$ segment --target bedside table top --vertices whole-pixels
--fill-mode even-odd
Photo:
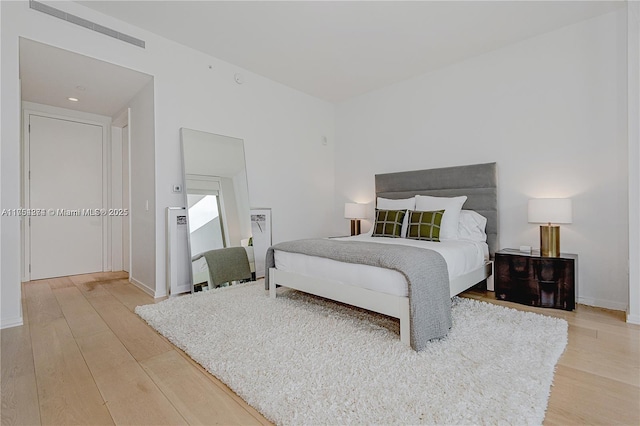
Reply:
[[[570,253],[560,253],[560,255],[556,257],[542,257],[539,250],[532,250],[532,252],[523,252],[518,249],[510,248],[506,248],[498,251],[495,253],[498,254],[515,255],[533,257],[537,258],[562,259],[577,259],[579,255]]]

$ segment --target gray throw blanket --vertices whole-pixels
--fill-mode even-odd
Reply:
[[[369,242],[341,241],[326,239],[313,239],[284,242],[271,247],[267,251],[266,264],[265,289],[269,289],[268,268],[275,267],[274,250],[290,252],[326,258],[348,263],[363,264],[395,270],[401,273],[407,279],[410,304],[410,337],[411,347],[417,351],[423,350],[429,340],[445,337],[452,324],[450,291],[447,266],[443,257],[436,251],[400,245],[379,244]]]
[[[230,247],[212,250],[203,253],[208,266],[211,282],[216,288],[222,284],[236,280],[251,279],[251,271],[246,251],[244,247]]]

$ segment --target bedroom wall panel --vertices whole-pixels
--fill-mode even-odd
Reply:
[[[527,223],[527,199],[538,197],[572,197],[574,205],[573,225],[562,225],[562,251],[580,254],[579,302],[623,310],[628,304],[627,261],[628,257],[627,166],[626,120],[621,120],[620,115],[626,116],[626,30],[624,9],[544,34],[341,103],[337,108],[336,189],[336,211],[345,201],[373,202],[374,174],[491,162],[497,162],[500,241],[502,247],[539,246],[537,225]],[[334,233],[347,231],[348,222],[336,213]],[[366,231],[371,222],[362,225]]]
[[[15,184],[20,181],[21,102],[19,84],[4,85],[4,76],[13,74],[17,78],[19,70],[18,53],[18,40],[9,41],[6,35],[10,33],[7,23],[7,15],[0,3],[0,52],[3,58],[0,62],[1,103],[0,114],[1,131],[0,180],[0,208],[7,208],[18,207],[21,200],[20,186]],[[23,321],[20,299],[21,261],[21,251],[22,247],[20,218],[15,216],[0,216],[0,255],[2,256],[0,264],[0,296],[1,328],[22,325]]]
[[[129,148],[130,156],[130,217],[131,247],[130,251],[131,263],[130,278],[133,283],[148,293],[158,297],[166,296],[166,287],[158,287],[156,278],[160,276],[165,277],[165,273],[160,274],[156,273],[156,241],[162,241],[159,245],[164,246],[164,239],[157,240],[155,231],[158,220],[155,215],[156,196],[155,175],[156,171],[155,162],[154,87],[155,82],[153,79],[135,95],[129,104],[130,113],[128,126],[130,134]],[[166,221],[164,217],[160,220],[160,225],[165,226]]]
[[[122,127],[111,126],[111,179],[110,204],[113,208],[122,209],[122,179],[123,175],[122,152]],[[111,217],[111,233],[110,237],[111,241],[111,265],[107,268],[113,271],[120,271],[123,267],[123,242],[122,234],[123,218],[119,216]]]
[[[627,2],[628,16],[628,40],[627,44],[628,54],[628,122],[629,144],[629,258],[629,308],[627,312],[627,321],[640,324],[640,2]]]
[[[140,48],[29,9],[28,2],[0,2],[2,113],[1,146],[1,207],[14,208],[20,206],[19,173],[20,98],[18,75],[18,36],[28,38],[146,73],[154,77],[154,145],[143,153],[155,168],[147,163],[140,172],[132,161],[132,173],[152,173],[154,199],[149,197],[151,219],[144,235],[144,243],[153,253],[144,252],[145,263],[153,265],[154,273],[141,278],[156,290],[165,289],[165,207],[181,205],[183,196],[172,192],[173,185],[182,181],[179,129],[185,127],[220,134],[234,135],[245,140],[250,205],[273,208],[273,241],[327,235],[331,229],[334,204],[334,140],[335,106],[212,57],[87,8],[76,2],[56,2],[56,8],[146,41],[146,49]],[[2,285],[2,323],[18,323],[20,319],[20,224],[17,218],[2,217],[1,221]],[[238,84],[234,79],[236,72],[244,76],[244,84]]]

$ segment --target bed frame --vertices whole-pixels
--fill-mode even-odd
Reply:
[[[415,195],[427,195],[447,197],[466,195],[465,209],[474,210],[487,218],[487,240],[491,260],[498,247],[497,184],[496,163],[489,163],[415,171],[375,175],[376,196],[393,199],[409,198]],[[400,340],[410,346],[410,306],[408,297],[396,296],[338,282],[270,268],[269,273],[269,293],[271,298],[277,298],[276,287],[283,286],[394,317],[400,319]],[[455,279],[450,282],[450,293],[452,297],[485,280],[492,289],[493,262],[489,260],[481,267]]]

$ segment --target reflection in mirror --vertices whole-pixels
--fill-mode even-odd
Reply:
[[[251,228],[243,141],[240,139],[183,128],[181,132],[183,155],[184,185],[188,210],[189,244],[192,263],[192,283],[194,291],[212,288],[251,277],[255,269],[253,250],[250,246]],[[244,250],[237,249],[244,246]]]

